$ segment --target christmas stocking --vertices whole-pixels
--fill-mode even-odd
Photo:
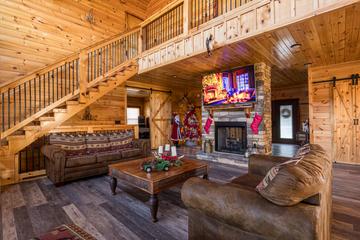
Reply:
[[[251,128],[253,133],[256,134],[258,134],[259,130],[259,126],[262,120],[262,116],[257,114],[256,112],[255,115],[250,127]]]
[[[208,133],[209,135],[210,128],[213,122],[213,119],[211,115],[207,118],[204,128],[204,129],[207,135]]]

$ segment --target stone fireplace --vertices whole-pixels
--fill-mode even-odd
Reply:
[[[197,154],[198,159],[213,161],[229,164],[238,165],[247,165],[247,160],[244,155],[247,150],[255,151],[261,154],[271,154],[272,137],[271,132],[271,71],[270,67],[263,63],[254,64],[257,98],[257,102],[248,105],[236,108],[228,108],[224,107],[220,108],[208,108],[202,107],[202,123],[203,127],[211,111],[214,121],[207,135],[203,129],[202,138],[203,146],[202,151]],[[260,125],[258,134],[255,134],[250,127],[256,113],[262,116],[262,121]],[[205,153],[204,143],[208,140],[213,143],[213,153]]]
[[[246,122],[233,122],[227,121],[229,122],[215,122],[215,151],[220,152],[240,154],[244,154],[247,148],[247,141]]]

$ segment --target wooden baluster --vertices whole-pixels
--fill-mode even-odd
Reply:
[[[71,93],[71,62],[68,62],[68,89],[67,94]]]
[[[28,118],[27,117],[27,94],[26,85],[26,81],[24,84],[24,119]],[[31,81],[30,79],[29,83]]]
[[[29,113],[31,117],[32,114],[32,92],[31,79],[29,82],[29,106],[30,104],[29,109]]]
[[[78,67],[79,72],[78,77],[79,77],[78,81],[80,94],[79,102],[84,103],[86,100],[86,95],[87,85],[89,81],[90,77],[89,78],[89,73],[91,73],[91,70],[89,69],[91,58],[89,58],[90,54],[86,54],[85,50],[80,53],[79,60],[79,69]]]
[[[22,120],[22,111],[21,106],[22,108],[21,99],[22,101],[21,96],[21,84],[20,86],[19,84],[18,89],[19,98],[18,96],[19,105],[18,103],[19,107],[18,105],[19,113],[19,122],[23,121]]]
[[[55,82],[54,69],[53,69],[51,74],[52,82],[52,103],[56,102],[55,101],[55,88],[54,90],[55,84],[54,85]]]
[[[11,112],[10,105],[10,87],[8,90],[8,103],[7,101],[8,105],[8,130],[10,128],[11,118],[10,110]]]
[[[65,61],[64,68],[64,96],[68,95],[67,94],[67,64]]]
[[[16,123],[16,90],[17,89],[13,88],[13,122],[14,122],[13,124],[15,127]]]
[[[41,96],[42,98],[41,93],[42,95],[41,86],[42,86],[41,81],[41,77],[39,74],[38,79],[38,87],[39,101],[38,111],[42,110],[41,109],[41,99],[42,101]]]
[[[74,96],[75,84],[75,70],[74,61],[76,60],[72,60],[72,93]]]
[[[47,75],[43,74],[43,92],[42,90],[43,94],[43,108],[47,107],[46,106],[46,76]],[[41,111],[41,108],[40,109]]]
[[[76,89],[79,89],[79,59],[76,59]]]
[[[51,98],[50,83],[50,72],[49,70],[47,78],[48,82],[48,105],[52,104],[51,103]]]
[[[59,90],[60,86],[59,85],[58,67],[56,69],[56,100],[60,99],[59,98]]]
[[[97,53],[96,50],[92,53],[94,54],[94,59],[93,63],[94,65],[93,69],[94,73],[92,81],[93,79],[94,81],[97,77],[96,64],[97,63],[96,58]]]
[[[2,132],[6,131],[5,130],[5,93],[1,93],[1,97],[2,113]]]
[[[60,89],[61,97],[60,98],[64,97],[63,96],[63,75],[62,66],[60,66],[60,81],[61,85],[60,83]]]

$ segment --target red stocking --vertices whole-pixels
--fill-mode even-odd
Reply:
[[[262,116],[257,114],[256,112],[255,115],[250,127],[251,128],[253,133],[256,134],[258,134],[259,130],[259,126],[262,120]]]
[[[208,133],[209,135],[210,128],[213,122],[213,119],[211,115],[207,118],[204,128],[204,129],[207,135]]]

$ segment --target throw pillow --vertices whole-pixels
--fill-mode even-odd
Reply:
[[[256,189],[258,192],[264,190],[276,176],[278,173],[281,167],[286,165],[289,164],[297,164],[300,159],[301,161],[301,158],[295,158],[293,159],[292,159],[283,163],[279,164],[276,165],[269,170],[266,175],[263,179],[256,187]]]
[[[296,156],[298,158],[291,164],[286,164],[278,166],[279,168],[275,176],[269,181],[265,187],[258,186],[257,190],[263,197],[277,205],[284,206],[292,206],[319,193],[322,187],[327,181],[326,176],[331,176],[328,171],[331,171],[331,162],[324,152],[324,151],[319,145],[310,145],[310,150],[307,154]]]

